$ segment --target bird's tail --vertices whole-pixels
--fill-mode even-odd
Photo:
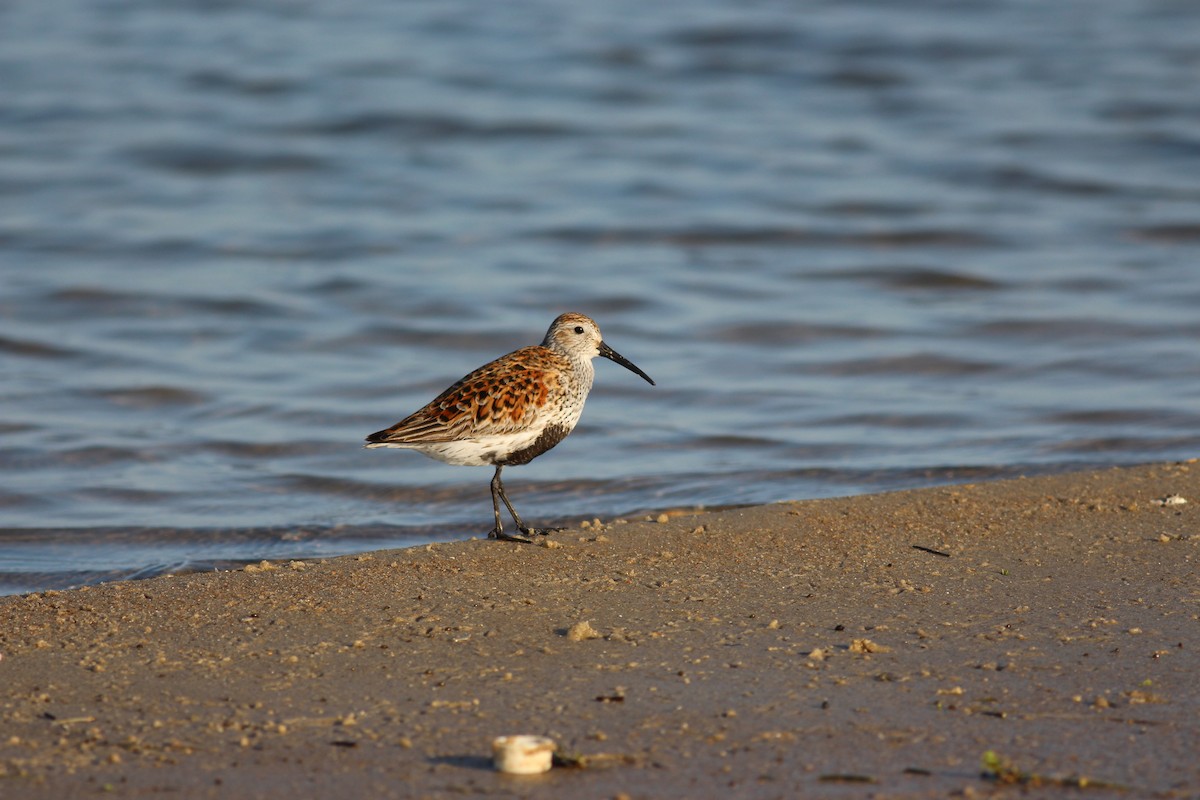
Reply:
[[[366,437],[364,447],[369,448],[389,447],[392,448],[407,448],[411,446],[403,443],[389,440],[392,434],[391,428],[373,433]]]

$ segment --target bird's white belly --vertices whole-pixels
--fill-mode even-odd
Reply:
[[[542,434],[543,428],[530,430],[501,435],[480,437],[451,442],[424,445],[412,448],[420,450],[423,454],[448,464],[462,466],[492,466],[509,454],[532,446]]]

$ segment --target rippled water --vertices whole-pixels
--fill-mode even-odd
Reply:
[[[53,0],[0,6],[0,591],[11,592],[263,558],[301,557],[483,534],[490,526],[489,471],[446,467],[412,453],[361,450],[361,438],[410,412],[472,367],[540,337],[560,310],[594,315],[611,344],[658,380],[656,389],[603,360],[581,427],[551,454],[505,475],[514,501],[532,521],[570,521],[678,506],[752,503],[1092,465],[1193,457],[1200,447],[1200,5],[1174,2],[926,2],[454,3]]]

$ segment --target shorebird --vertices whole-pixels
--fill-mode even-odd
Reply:
[[[655,385],[646,373],[604,343],[598,325],[586,315],[565,312],[553,321],[540,345],[524,347],[480,367],[453,384],[424,407],[386,429],[367,436],[365,446],[410,449],[452,465],[496,467],[490,484],[495,522],[488,538],[529,543],[531,535],[544,535],[559,529],[526,527],[508,498],[500,477],[504,466],[524,465],[562,441],[577,425],[594,378],[593,358],[600,356],[619,364]],[[521,535],[505,533],[499,507],[502,500]]]

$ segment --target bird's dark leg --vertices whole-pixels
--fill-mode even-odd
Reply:
[[[502,465],[498,465],[490,484],[495,518],[495,527],[489,534],[489,538],[507,541],[513,541],[527,543],[531,543],[530,539],[525,536],[516,536],[504,533],[499,503],[502,498],[505,505],[513,516],[519,530],[525,532],[520,520],[513,509],[505,494],[501,480]]]
[[[528,543],[532,540],[525,537],[536,535],[547,535],[552,532],[561,531],[563,528],[532,528],[525,525],[508,498],[504,489],[501,479],[501,472],[502,466],[497,466],[491,485],[496,523],[496,528],[489,534],[490,538]],[[513,518],[517,528],[523,536],[519,537],[503,533],[497,497],[502,501]]]

